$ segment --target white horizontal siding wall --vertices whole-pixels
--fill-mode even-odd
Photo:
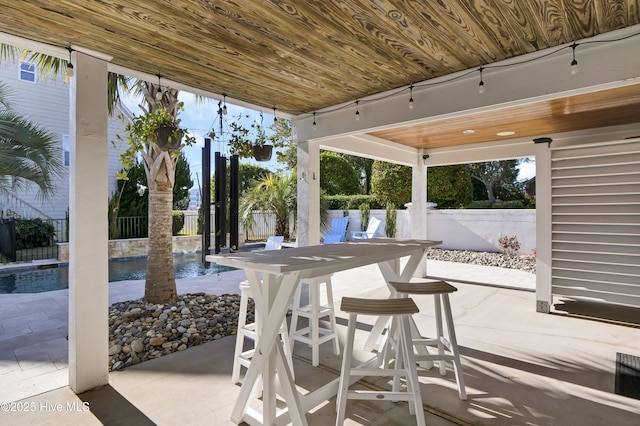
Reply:
[[[629,306],[640,307],[640,140],[632,139],[615,142],[551,149],[552,251],[552,295],[585,298]]]
[[[0,81],[11,89],[10,105],[13,109],[26,118],[55,135],[61,149],[63,136],[70,134],[69,125],[69,85],[64,81],[64,77],[55,78],[38,76],[35,83],[19,80],[19,63],[2,61],[0,65]],[[56,219],[63,219],[69,205],[69,182],[68,167],[64,167],[62,174],[55,184],[55,195],[45,200],[38,197],[38,188],[34,185],[26,190],[21,191],[14,194],[18,198],[42,211],[50,217]],[[110,144],[109,153],[109,193],[116,191],[117,187],[115,176],[116,171],[121,169],[119,158],[120,154],[126,149],[126,143],[116,141],[116,135],[119,134],[124,137],[124,122],[116,117],[122,113],[118,110],[109,120],[109,141],[116,142],[116,147]],[[60,154],[64,156],[62,149]]]
[[[69,88],[64,79],[42,78],[36,69],[36,83],[19,80],[19,63],[3,62],[0,65],[0,80],[11,89],[10,105],[14,111],[55,135],[61,147],[62,143],[62,136],[69,133]],[[17,197],[41,210],[53,218],[59,219],[64,218],[69,203],[68,184],[68,169],[64,168],[62,176],[57,180],[55,195],[43,201],[37,195],[37,186],[33,186],[27,190],[14,193]]]

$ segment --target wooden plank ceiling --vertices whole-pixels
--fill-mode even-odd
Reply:
[[[110,55],[113,63],[138,71],[162,75],[171,80],[263,107],[295,115],[310,112],[422,81],[597,35],[640,23],[639,0],[531,0],[527,1],[511,0],[404,1],[398,0],[319,0],[297,1],[261,0],[221,1],[103,0],[99,1],[55,0],[0,0],[0,31],[32,40],[58,46],[76,45]],[[409,143],[399,136],[387,134],[389,138]],[[428,143],[426,135],[419,140]]]

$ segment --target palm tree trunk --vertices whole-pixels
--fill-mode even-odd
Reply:
[[[147,268],[145,291],[145,300],[151,303],[162,304],[175,300],[177,296],[175,281],[172,248],[172,188],[168,186],[163,186],[155,189],[149,188],[149,238]]]

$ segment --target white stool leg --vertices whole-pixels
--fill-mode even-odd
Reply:
[[[238,361],[243,351],[245,334],[246,320],[248,301],[248,297],[245,289],[241,287],[241,293],[240,302],[238,323],[234,356],[234,361],[232,373],[232,383],[236,384],[240,382],[240,377],[241,363]]]
[[[309,285],[309,302],[311,306],[310,331],[311,336],[312,358],[312,364],[315,368],[319,365],[319,344],[320,334],[319,330],[320,322],[319,324],[320,294],[320,284],[317,282]]]
[[[401,325],[401,332],[399,337],[401,344],[404,360],[404,364],[407,371],[407,376],[406,376],[408,392],[413,393],[413,401],[409,401],[410,413],[416,416],[416,421],[418,426],[425,426],[425,420],[419,380],[413,348],[410,323],[408,316],[404,316],[400,319]]]
[[[346,409],[347,397],[350,379],[350,374],[356,326],[357,318],[357,314],[350,314],[348,324],[347,337],[345,345],[341,370],[338,392],[336,400],[336,409],[337,413],[336,426],[340,426],[343,425],[346,414]]]
[[[331,277],[328,277],[326,284],[327,306],[330,307],[329,318],[330,316],[330,327],[334,334],[333,343],[334,355],[340,355],[339,339],[336,330],[337,330],[334,303],[332,287]]]
[[[294,300],[292,306],[292,315],[290,325],[290,340],[289,338],[290,346],[290,350],[292,354],[294,348],[295,342],[295,338],[293,338],[298,329],[299,312],[298,312],[300,305],[301,295],[304,284],[303,282],[300,282],[295,291],[294,296]]]
[[[462,401],[467,399],[461,362],[460,360],[458,344],[453,323],[453,319],[448,294],[443,294],[443,300],[445,312],[445,317],[447,324],[447,330],[448,328],[450,350],[453,356],[454,370],[455,375],[458,386],[459,397]]]
[[[439,357],[444,355],[444,346],[443,339],[444,335],[443,331],[442,316],[441,302],[440,295],[436,294],[434,297],[435,317],[436,321],[437,337],[437,345]],[[446,366],[444,360],[439,360],[439,371],[441,375],[446,375]]]

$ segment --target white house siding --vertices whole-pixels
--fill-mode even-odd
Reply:
[[[64,77],[41,77],[36,69],[36,83],[19,80],[19,62],[0,62],[0,79],[11,91],[10,104],[14,110],[55,135],[62,147],[63,135],[69,135],[69,85],[65,82]],[[62,174],[56,183],[55,195],[46,200],[41,200],[37,195],[37,187],[33,186],[27,190],[23,190],[14,194],[19,199],[40,210],[50,217],[56,219],[64,219],[69,203],[69,179],[68,168],[65,167]],[[120,169],[119,158],[120,153],[124,151],[123,143],[119,143],[117,148],[109,147],[109,192],[116,191],[115,172]],[[118,117],[110,117],[109,122],[109,140],[116,140],[116,134],[124,135],[124,123]],[[10,208],[21,215],[32,216],[26,212],[21,212],[21,206],[3,206],[3,208]],[[120,115],[120,111],[113,115]]]

